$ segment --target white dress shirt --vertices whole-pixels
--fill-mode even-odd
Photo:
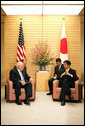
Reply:
[[[69,68],[65,70],[67,71],[68,73],[70,69],[71,68]]]
[[[17,69],[21,78],[21,80],[25,82],[24,76],[23,76],[22,72],[18,69]]]
[[[62,65],[62,63],[59,67],[59,71],[60,69]]]

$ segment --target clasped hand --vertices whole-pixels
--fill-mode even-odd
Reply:
[[[22,81],[20,81],[23,86],[24,84],[25,86],[26,82]]]
[[[67,75],[71,76],[72,75],[68,72],[66,71],[62,74],[60,75],[62,76]]]

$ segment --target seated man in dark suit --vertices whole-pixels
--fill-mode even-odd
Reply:
[[[61,77],[60,75],[62,82],[62,88],[60,98],[62,107],[64,104],[65,106],[65,98],[67,94],[69,97],[69,99],[73,99],[73,97],[72,97],[70,88],[75,88],[75,80],[76,82],[79,78],[77,76],[76,71],[70,68],[71,64],[72,63],[68,60],[65,60],[64,63],[65,72],[61,74]]]
[[[61,59],[59,58],[57,58],[56,61],[57,66],[55,66],[54,77],[49,80],[48,83],[50,92],[46,94],[48,95],[52,95],[53,91],[53,81],[58,79],[59,80],[61,75],[65,70],[63,64],[61,63]],[[61,86],[61,80],[59,83],[59,86]]]
[[[16,100],[16,104],[21,105],[22,103],[19,99],[20,94],[21,96],[21,88],[24,88],[25,89],[26,97],[25,101],[24,102],[25,104],[30,105],[29,100],[30,97],[32,97],[32,84],[28,81],[30,80],[30,76],[28,76],[26,72],[23,71],[24,67],[24,64],[21,62],[19,62],[15,65],[17,66],[13,68],[10,72],[10,79],[13,83],[13,87],[15,90]]]

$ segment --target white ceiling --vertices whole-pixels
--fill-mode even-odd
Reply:
[[[1,1],[1,4],[42,4],[42,1]]]
[[[42,4],[42,1],[1,1],[1,4]],[[44,4],[84,4],[84,1],[43,1]]]
[[[8,15],[42,15],[42,11],[43,13],[43,15],[78,15],[84,7],[84,1],[43,1],[43,8],[42,5],[42,1],[1,1],[1,7],[5,12]],[[24,4],[26,5],[23,5]]]

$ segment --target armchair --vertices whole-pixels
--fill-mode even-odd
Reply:
[[[15,96],[15,89],[13,89],[13,83],[9,78],[8,76],[7,82],[8,84],[6,86],[6,100],[7,102],[11,102],[15,101],[16,97]],[[30,99],[28,100],[33,101],[35,100],[35,82],[34,81],[30,82],[32,83],[32,97],[30,97]],[[24,100],[25,98],[25,91],[22,87],[21,91],[21,95],[20,98],[19,96],[20,100]]]
[[[71,92],[74,99],[73,100],[73,101],[77,101],[81,102],[81,87],[79,83],[80,83],[80,78],[79,80],[75,82],[75,88],[71,88]],[[53,97],[52,95],[53,100],[60,100],[60,97],[61,89],[62,88],[58,87],[58,80],[55,80],[53,83]],[[70,97],[66,96],[66,100],[69,100],[69,98]]]

